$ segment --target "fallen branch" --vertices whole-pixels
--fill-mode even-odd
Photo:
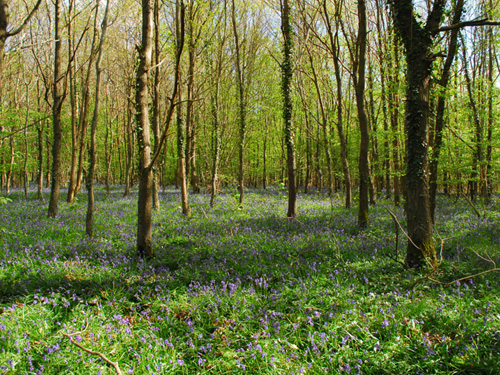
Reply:
[[[477,277],[483,275],[493,272],[497,272],[500,271],[500,268],[495,268],[485,271],[472,275],[467,276],[459,279],[457,279],[451,282],[445,283],[438,280],[436,280],[428,276],[426,276],[419,278],[412,284],[411,289],[412,289],[420,282],[424,280],[427,280],[446,287],[455,284],[459,282]]]
[[[208,217],[204,209],[202,209],[204,208],[200,206],[200,208],[204,215],[207,220],[208,220]]]
[[[492,272],[496,272],[500,271],[500,269],[495,262],[488,253],[486,258],[478,253],[476,251],[472,250],[478,257],[485,261],[492,263],[493,268],[476,274],[463,277],[455,280],[451,282],[445,283],[434,279],[429,276],[428,275],[417,279],[412,285],[411,288],[412,290],[420,281],[427,280],[438,284],[447,287],[462,281],[470,279],[487,274]]]
[[[112,366],[118,375],[124,375],[121,371],[117,362],[114,362],[109,359],[103,354],[99,352],[94,351],[83,346],[77,342],[73,340],[73,336],[82,333],[80,332],[76,332],[72,334],[69,334],[63,333],[63,336],[69,339],[70,342],[85,352],[90,353],[88,354],[99,356],[104,362],[110,366]],[[87,323],[86,328],[81,332],[84,332],[88,327],[88,320]]]
[[[462,192],[461,193],[461,194],[466,200],[474,211],[478,217],[479,218],[481,218],[481,214],[480,213],[475,206],[471,200]]]
[[[387,209],[388,212],[393,220],[395,227],[395,233],[396,237],[395,242],[395,254],[394,258],[387,254],[388,258],[398,263],[401,264],[404,268],[405,266],[404,262],[399,261],[398,256],[398,250],[399,236],[398,223],[400,227],[401,226],[394,213]]]

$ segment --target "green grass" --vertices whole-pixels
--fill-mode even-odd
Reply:
[[[219,195],[216,206],[210,209],[208,195],[190,196],[193,215],[189,220],[180,214],[178,193],[170,189],[160,194],[161,209],[154,213],[155,259],[146,262],[135,256],[136,197],[122,198],[120,188],[114,188],[108,197],[103,189],[97,192],[95,223],[97,236],[93,241],[85,238],[85,196],[71,206],[61,202],[59,216],[55,219],[46,218],[47,206],[16,191],[0,207],[0,215],[4,218],[0,233],[0,374],[112,374],[116,371],[97,356],[85,353],[63,335],[71,335],[76,342],[117,362],[124,374],[325,374],[500,374],[500,312],[499,273],[490,273],[446,287],[424,279],[414,284],[424,274],[405,269],[387,257],[394,254],[395,227],[386,209],[395,212],[404,227],[405,222],[402,210],[383,200],[370,210],[370,229],[361,232],[356,226],[357,209],[344,210],[341,196],[332,200],[320,194],[299,195],[297,221],[285,219],[286,202],[280,189],[249,190],[243,211],[231,193]],[[500,203],[497,198],[486,209],[485,218],[477,219],[467,203],[440,197],[436,228],[438,252],[442,248],[443,264],[434,278],[446,283],[490,268],[499,259],[500,237]],[[402,261],[404,246],[400,232],[399,255]]]

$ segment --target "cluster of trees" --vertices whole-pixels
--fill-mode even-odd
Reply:
[[[498,118],[498,36],[495,19],[500,8],[497,1],[414,1],[359,0],[354,3],[343,0],[287,0],[258,2],[246,0],[147,0],[135,1],[55,0],[0,1],[0,186],[8,194],[11,184],[24,185],[27,195],[29,182],[36,182],[41,200],[43,186],[51,187],[49,216],[56,216],[60,185],[68,186],[67,201],[72,202],[86,182],[88,193],[87,234],[92,237],[93,183],[124,184],[126,196],[134,183],[139,185],[138,220],[138,253],[152,257],[151,210],[159,207],[158,190],[169,183],[180,187],[183,214],[190,216],[189,193],[210,192],[212,206],[221,184],[238,185],[240,205],[244,207],[245,185],[261,186],[281,182],[289,186],[289,218],[297,214],[295,199],[299,186],[305,194],[312,186],[331,193],[343,189],[347,209],[353,204],[353,188],[358,192],[359,226],[369,226],[369,203],[374,204],[378,195],[393,198],[396,206],[405,201],[409,238],[406,262],[410,268],[436,262],[432,233],[436,193],[439,187],[449,194],[468,194],[471,200],[489,199],[497,183],[496,172],[499,168],[494,152],[498,139],[494,126]]]

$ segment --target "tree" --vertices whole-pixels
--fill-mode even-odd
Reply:
[[[432,66],[436,56],[432,52],[433,42],[444,11],[445,0],[434,0],[425,24],[420,23],[415,16],[415,9],[411,0],[391,1],[395,25],[404,44],[407,67],[407,86],[405,128],[406,134],[406,163],[407,196],[406,209],[409,239],[408,243],[405,263],[407,267],[422,267],[428,262],[432,267],[437,265],[434,241],[427,173],[429,163],[428,146],[429,116]]]
[[[245,96],[245,78],[241,63],[240,50],[240,44],[237,26],[235,4],[236,1],[232,0],[232,16],[233,32],[235,40],[236,60],[236,69],[238,85],[239,101],[239,117],[240,129],[239,136],[240,134],[239,145],[239,167],[238,182],[240,195],[239,199],[239,203],[242,208],[244,200],[244,157],[246,130],[246,119]]]
[[[364,0],[358,0],[358,8],[359,26],[356,50],[357,54],[355,60],[353,77],[355,86],[358,118],[361,135],[361,139],[359,161],[359,176],[360,180],[359,193],[358,224],[361,227],[368,227],[368,211],[369,207],[368,194],[368,190],[370,182],[370,175],[368,154],[369,146],[369,130],[368,121],[364,104],[366,54],[367,36],[366,5]]]
[[[96,164],[96,135],[99,116],[100,100],[101,72],[102,74],[101,64],[103,48],[108,22],[108,18],[109,0],[107,0],[103,21],[101,25],[101,34],[98,49],[98,55],[95,64],[96,75],[95,96],[95,103],[91,129],[91,141],[89,154],[90,158],[89,169],[86,182],[88,193],[86,221],[86,233],[91,239],[93,236],[93,214],[95,209],[94,198],[94,183]]]
[[[43,0],[37,0],[37,1],[27,16],[23,21],[20,26],[12,30],[8,30],[9,26],[10,19],[9,0],[0,0],[0,102],[1,104],[2,90],[3,64],[4,60],[4,52],[5,44],[8,38],[16,35],[20,33],[24,29],[38,9],[42,1]]]
[[[179,32],[176,45],[176,53],[173,90],[166,116],[164,127],[158,146],[155,150],[154,155],[151,154],[151,147],[149,113],[149,102],[148,83],[152,58],[153,12],[151,8],[151,0],[142,0],[142,41],[138,49],[138,64],[136,74],[136,125],[139,154],[139,186],[138,209],[137,244],[137,256],[150,258],[154,256],[154,250],[152,244],[152,213],[153,167],[159,156],[167,135],[176,105],[180,76],[180,65],[184,42],[184,4],[182,0],[177,1],[176,22],[176,28]]]
[[[189,205],[188,198],[187,176],[186,171],[185,133],[186,129],[185,122],[183,118],[182,105],[182,94],[181,79],[178,83],[178,89],[179,103],[177,107],[177,148],[178,164],[181,192],[181,205],[183,214],[188,218],[191,214],[191,209]],[[176,7],[176,23],[179,27],[176,27],[176,52],[184,45],[184,24],[183,20],[184,16],[184,6],[181,0],[177,0]]]
[[[52,158],[52,175],[50,199],[48,209],[48,216],[53,217],[57,216],[58,208],[59,191],[61,175],[61,164],[62,132],[62,122],[61,117],[62,107],[65,95],[63,86],[65,77],[62,71],[61,61],[62,57],[62,45],[60,25],[61,19],[61,5],[60,0],[55,0],[54,40],[55,38],[54,66],[53,96],[52,109],[53,131]]]
[[[296,160],[294,138],[294,128],[292,122],[292,114],[293,110],[291,94],[291,87],[293,75],[292,60],[293,41],[292,40],[292,28],[290,18],[290,9],[288,0],[284,0],[281,4],[281,27],[283,38],[283,60],[281,64],[282,78],[281,86],[282,90],[283,100],[284,138],[286,144],[288,181],[288,206],[287,217],[293,218],[297,215],[296,200],[297,191],[296,182]]]
[[[437,56],[433,51],[436,37],[440,32],[459,29],[468,26],[495,25],[499,22],[484,20],[480,20],[455,23],[446,27],[441,27],[441,23],[445,10],[446,0],[435,0],[429,3],[429,10],[425,24],[418,21],[412,0],[392,0],[391,5],[395,25],[403,42],[407,64],[407,72],[406,76],[407,84],[405,125],[406,137],[406,164],[407,199],[406,208],[409,238],[405,263],[409,267],[422,267],[427,263],[432,267],[436,266],[437,262],[433,237],[433,226],[428,172],[429,164],[429,149],[428,145],[431,80],[433,69],[433,63]]]
[[[138,47],[138,65],[136,75],[136,124],[139,152],[139,186],[138,209],[137,250],[139,256],[144,257],[152,257],[154,254],[152,246],[152,200],[153,178],[151,167],[151,150],[150,131],[148,89],[148,83],[151,65],[152,53],[152,34],[153,14],[150,0],[142,0],[142,41],[140,47]]]

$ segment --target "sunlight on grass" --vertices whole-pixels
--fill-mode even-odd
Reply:
[[[155,260],[145,262],[135,257],[136,198],[122,198],[117,189],[107,196],[103,190],[97,190],[96,240],[88,240],[84,234],[84,195],[76,205],[68,205],[54,221],[45,217],[46,205],[23,199],[20,191],[11,194],[12,202],[0,206],[3,221],[0,257],[0,372],[4,374],[113,374],[115,370],[96,356],[85,353],[70,342],[64,333],[85,348],[104,354],[127,374],[301,374],[348,373],[352,374],[499,373],[500,319],[499,274],[492,273],[445,288],[425,280],[411,288],[421,274],[403,269],[387,257],[394,254],[394,225],[385,208],[390,207],[404,226],[404,213],[384,200],[371,210],[372,227],[365,232],[357,229],[355,210],[343,210],[341,196],[332,201],[318,193],[298,197],[299,217],[292,221],[285,219],[286,205],[277,189],[248,191],[245,209],[240,211],[231,193],[219,195],[216,207],[210,209],[208,195],[192,196],[193,215],[189,220],[178,213],[179,194],[172,189],[160,194],[161,210],[154,213]],[[499,204],[495,201],[485,219],[477,219],[464,203],[451,207],[443,196],[436,229],[443,240],[443,263],[438,278],[446,282],[490,267],[485,254],[499,261]],[[400,258],[405,250],[400,236]]]

